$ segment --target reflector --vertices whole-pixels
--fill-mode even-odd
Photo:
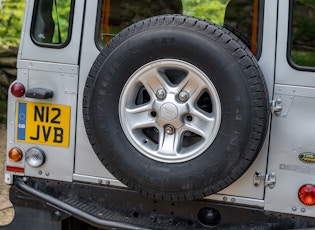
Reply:
[[[24,173],[24,168],[17,167],[13,166],[6,166],[6,170],[8,171],[20,173]]]
[[[315,186],[311,184],[306,184],[302,186],[301,186],[298,193],[298,196],[301,202],[306,205],[310,206],[315,204]]]

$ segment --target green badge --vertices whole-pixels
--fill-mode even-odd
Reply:
[[[308,163],[315,163],[315,153],[305,152],[306,153],[302,153],[299,155],[299,159],[303,162]]]

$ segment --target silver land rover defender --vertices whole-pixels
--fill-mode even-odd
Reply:
[[[2,229],[33,229],[57,230],[106,229],[290,229],[315,228],[315,1],[311,0],[73,0],[27,0],[17,63],[18,77],[10,86],[8,100],[7,151],[5,170],[5,182],[11,185],[10,197],[15,209],[15,217],[12,223]]]

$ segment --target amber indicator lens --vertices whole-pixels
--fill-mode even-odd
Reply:
[[[13,162],[17,162],[21,160],[23,158],[23,154],[21,150],[18,148],[14,148],[10,149],[10,150],[8,154],[9,159]]]
[[[315,186],[311,184],[307,184],[300,187],[298,194],[300,201],[304,204],[310,206],[315,204]]]
[[[25,92],[25,88],[23,84],[16,82],[18,83],[14,83],[11,87],[11,91],[12,95],[14,95],[16,97],[20,97],[24,96]]]

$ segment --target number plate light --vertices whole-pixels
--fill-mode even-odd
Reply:
[[[36,168],[42,166],[45,161],[45,154],[43,150],[37,147],[33,147],[29,149],[28,149],[25,154],[25,159],[27,164],[32,167]]]

